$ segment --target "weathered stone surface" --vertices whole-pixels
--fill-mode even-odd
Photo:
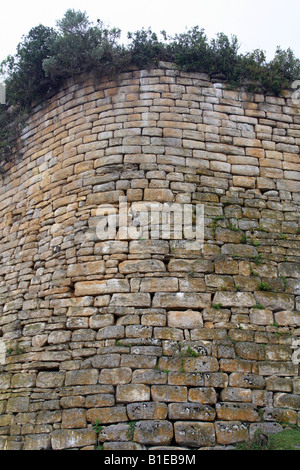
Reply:
[[[69,277],[85,277],[91,275],[100,274],[104,274],[105,272],[105,265],[104,261],[91,261],[93,262],[82,263],[68,266],[67,275]]]
[[[263,434],[268,434],[266,435],[272,434],[276,434],[282,431],[283,427],[278,423],[254,423],[250,425],[250,431],[249,435],[250,439],[254,439],[255,434],[258,431]]]
[[[185,446],[194,447],[207,447],[212,446],[216,443],[215,429],[214,425],[210,423],[190,422],[179,422],[181,421],[175,423],[174,428],[175,439],[177,444]]]
[[[65,382],[66,386],[75,385],[85,385],[96,384],[98,381],[99,374],[98,370],[94,369],[89,370],[71,371],[70,371],[66,373],[66,377]]]
[[[151,388],[151,394],[153,401],[158,402],[187,402],[187,388],[179,386],[159,385],[153,385]]]
[[[280,326],[300,326],[300,314],[297,312],[290,311],[288,310],[287,310],[279,312],[275,312],[275,319],[276,323]]]
[[[122,406],[116,407],[109,407],[93,408],[87,411],[87,421],[93,423],[91,424],[95,424],[98,422],[103,424],[107,424],[124,422],[128,421],[127,413],[126,412],[126,408]]]
[[[127,384],[131,382],[132,376],[132,370],[129,368],[119,368],[115,369],[104,369],[100,370],[99,383],[106,384],[118,385],[121,384]]]
[[[165,266],[163,262],[162,261],[153,259],[154,260],[135,260],[125,261],[119,265],[119,270],[121,274],[127,274],[147,272],[164,272],[165,270]]]
[[[88,74],[72,79],[59,92],[32,109],[20,137],[19,146],[7,162],[1,162],[0,207],[0,450],[91,449],[100,442],[104,450],[127,450],[227,448],[251,436],[256,429],[278,431],[278,422],[299,424],[299,389],[300,263],[299,248],[300,132],[298,111],[289,91],[283,91],[280,98],[229,90],[213,83],[208,75],[177,70],[172,64],[160,63],[154,69],[125,71],[120,77],[96,79]],[[139,227],[143,215],[149,226]]]
[[[252,324],[261,325],[265,326],[274,324],[275,319],[274,321],[273,313],[271,310],[267,310],[251,309],[250,312],[250,320]]]
[[[238,387],[252,389],[259,389],[264,388],[265,382],[264,378],[262,376],[253,374],[233,373],[232,373],[229,378],[229,386],[234,387]]]
[[[87,446],[92,445],[92,446],[96,445],[97,439],[96,434],[93,429],[77,429],[75,430],[56,430],[51,433],[51,443],[53,450],[61,450],[71,448],[78,448]]]
[[[214,388],[210,387],[204,388],[196,388],[190,389],[189,394],[189,401],[204,404],[208,404],[214,405],[217,401],[217,396]]]
[[[113,294],[110,306],[117,306],[138,307],[150,307],[151,303],[150,293],[140,293],[132,294],[134,293],[130,293],[128,294]]]
[[[210,294],[185,293],[158,293],[154,295],[153,303],[153,307],[177,308],[207,308],[210,304]]]
[[[86,410],[84,409],[79,409],[73,408],[75,409],[71,409],[63,411],[62,416],[62,428],[65,429],[76,429],[85,428],[86,426]]]
[[[140,420],[166,420],[168,413],[168,409],[166,403],[157,403],[146,402],[142,403],[134,403],[127,405],[127,412],[129,420],[133,421]]]
[[[217,292],[214,297],[213,302],[213,303],[217,305],[220,304],[225,307],[253,307],[255,304],[255,300],[253,295],[249,293],[239,292],[233,293],[221,292]]]
[[[126,385],[118,385],[116,392],[116,398],[117,402],[126,403],[130,403],[144,401],[150,401],[150,387],[146,385],[140,384],[128,384]]]
[[[274,403],[276,407],[287,408],[293,409],[299,411],[300,409],[300,396],[298,395],[286,394],[285,393],[281,394],[275,395],[275,398]]]
[[[251,422],[255,422],[261,420],[258,412],[252,405],[248,404],[237,404],[217,403],[216,406],[217,417],[219,420],[230,421]]]
[[[216,423],[216,440],[218,444],[223,445],[235,444],[235,443],[248,441],[249,436],[249,431],[247,425],[238,421],[227,422],[225,421],[221,421]]]
[[[27,451],[50,450],[51,446],[50,441],[50,436],[47,434],[33,434],[31,435],[26,435],[23,450]]]
[[[256,302],[268,309],[275,311],[292,310],[294,309],[294,303],[295,305],[294,297],[291,295],[282,293],[264,292],[257,292],[254,294]]]
[[[54,388],[61,387],[64,383],[65,378],[65,374],[62,372],[40,372],[37,377],[36,384],[37,388]]]
[[[285,262],[287,263],[283,263],[279,264],[279,275],[282,276],[290,278],[294,278],[299,279],[300,275],[300,263],[294,263],[288,262],[290,263]]]
[[[140,291],[143,292],[159,292],[163,290],[165,292],[177,292],[178,290],[178,279],[174,278],[145,278],[147,279],[142,279],[141,284]]]
[[[185,329],[193,329],[204,326],[203,325],[202,313],[192,310],[188,310],[184,312],[180,312],[172,311],[168,312],[168,326],[171,327]]]
[[[75,292],[77,296],[86,295],[91,295],[110,294],[118,292],[130,292],[130,287],[128,281],[124,279],[110,279],[102,281],[89,281],[77,282],[75,285]]]
[[[158,444],[163,445],[169,445],[173,437],[173,428],[172,424],[168,421],[161,420],[157,421],[152,421],[138,421],[135,426],[133,440],[138,443],[149,445],[154,445]]]
[[[216,414],[214,408],[206,405],[201,404],[187,403],[173,403],[168,406],[169,414],[169,418],[172,420],[178,420],[180,421],[185,420],[189,421],[193,420],[198,421],[214,421]]]

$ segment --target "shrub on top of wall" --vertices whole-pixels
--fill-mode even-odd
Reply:
[[[86,72],[94,71],[98,76],[114,75],[131,65],[141,68],[153,66],[162,60],[175,63],[184,71],[203,72],[220,77],[232,88],[248,81],[247,90],[279,95],[282,89],[288,88],[293,81],[300,76],[300,60],[295,57],[291,49],[284,51],[278,47],[273,60],[267,62],[265,53],[259,49],[247,54],[240,54],[238,40],[234,35],[230,39],[223,33],[219,33],[216,38],[209,41],[204,31],[197,26],[183,33],[170,37],[165,31],[161,32],[162,40],[151,29],[128,33],[129,43],[125,45],[119,43],[121,32],[118,28],[106,28],[99,19],[95,25],[90,22],[86,13],[69,9],[61,20],[57,21],[56,29],[40,25],[31,29],[19,44],[15,56],[9,56],[2,62],[0,72],[5,75],[7,106],[0,105],[0,118],[2,122],[0,138],[0,160],[7,154],[7,141],[11,142],[13,134],[15,137],[18,126],[12,126],[7,116],[8,106],[13,107],[19,116],[24,114],[36,103],[42,101],[59,87],[64,79]]]

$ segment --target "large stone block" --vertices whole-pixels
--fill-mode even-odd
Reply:
[[[146,385],[142,384],[129,384],[125,385],[118,385],[116,391],[116,398],[117,402],[124,403],[131,403],[136,402],[147,401],[146,402],[150,400],[150,387]]]
[[[79,448],[88,446],[92,446],[96,445],[97,441],[97,436],[93,429],[77,429],[67,430],[56,430],[51,433],[51,445],[53,450],[63,450],[73,448]]]
[[[90,296],[91,295],[110,294],[120,292],[130,292],[130,287],[129,283],[127,279],[108,279],[101,281],[89,281],[77,282],[75,285],[75,295],[77,296],[86,295]]]
[[[215,427],[212,423],[190,422],[186,421],[186,422],[177,421],[174,425],[175,440],[177,444],[184,446],[193,447],[207,447],[214,446],[216,441],[215,431]]]
[[[224,307],[253,307],[255,304],[255,299],[253,294],[245,292],[217,292],[213,299],[213,303],[217,305],[221,304]]]
[[[201,308],[199,309],[210,307],[211,294],[207,294],[189,293],[181,292],[179,293],[156,293],[153,299],[153,307],[155,308],[159,307],[166,308]]]
[[[133,439],[135,442],[147,445],[168,445],[171,443],[173,436],[173,425],[168,421],[160,420],[154,421],[148,420],[150,421],[138,421],[135,426]]]
[[[168,325],[169,327],[185,329],[195,329],[199,327],[203,327],[203,320],[201,312],[190,310],[186,311],[172,311],[168,312]]]
[[[229,422],[221,421],[216,423],[215,427],[216,429],[216,439],[218,444],[222,445],[226,445],[235,444],[239,442],[244,442],[248,440],[249,436],[249,431],[247,425],[238,421]]]

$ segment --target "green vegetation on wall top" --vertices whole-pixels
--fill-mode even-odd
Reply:
[[[300,76],[300,60],[295,57],[291,48],[285,51],[278,47],[274,59],[267,63],[265,52],[258,50],[240,55],[238,40],[235,36],[229,38],[221,32],[212,40],[208,39],[204,31],[197,26],[183,33],[170,37],[165,31],[161,31],[161,39],[151,29],[128,33],[128,41],[126,45],[120,43],[121,31],[117,28],[106,28],[99,19],[95,25],[91,23],[86,13],[69,9],[61,20],[57,21],[56,29],[40,25],[31,29],[18,45],[16,54],[8,56],[1,64],[0,73],[5,77],[7,105],[0,105],[0,153],[9,152],[10,144],[19,126],[19,119],[16,123],[15,115],[19,116],[57,89],[65,79],[86,72],[94,71],[98,76],[108,75],[113,76],[131,65],[141,68],[148,68],[162,61],[173,62],[183,70],[193,72],[203,72],[221,77],[231,87],[235,87],[247,81],[248,85],[247,90],[279,95],[282,89],[289,87],[294,80]]]

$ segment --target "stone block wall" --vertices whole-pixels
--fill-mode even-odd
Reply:
[[[161,63],[157,69],[127,72],[114,79],[95,80],[91,75],[66,84],[56,95],[32,111],[17,152],[2,168],[0,191],[0,449],[44,449],[103,449],[221,448],[250,438],[258,428],[276,433],[284,423],[300,424],[300,381],[297,343],[300,339],[300,156],[300,113],[288,90],[279,98],[229,90],[202,74],[180,72],[170,64]],[[98,237],[99,207],[107,203],[118,215],[120,197],[126,197],[128,205],[170,203],[204,205],[205,225],[203,247],[197,251],[187,250],[183,240],[117,237],[107,240]]]

